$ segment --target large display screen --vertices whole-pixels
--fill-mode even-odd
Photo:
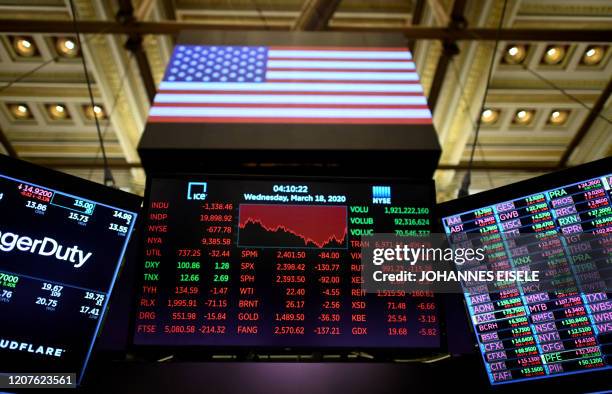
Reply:
[[[142,346],[205,346],[217,349],[225,347],[298,348],[351,348],[433,349],[441,346],[436,298],[430,293],[383,292],[366,294],[361,287],[361,247],[371,234],[382,232],[409,235],[429,234],[434,191],[432,182],[352,181],[344,179],[280,179],[196,175],[180,179],[155,177],[149,182],[139,296],[135,322],[134,344]]]
[[[443,212],[442,224],[451,241],[456,243],[468,239],[488,242],[492,250],[502,250],[494,264],[509,268],[537,264],[545,266],[558,285],[545,291],[516,282],[499,291],[488,293],[464,286],[465,299],[489,379],[493,385],[612,368],[612,293],[607,292],[609,285],[596,292],[583,291],[585,283],[599,277],[600,273],[606,271],[608,278],[612,263],[609,246],[612,232],[612,169],[609,161],[596,163],[597,172],[577,168],[571,176],[562,174],[526,184],[513,185],[512,190],[506,189],[449,203],[441,208]],[[541,242],[529,246],[533,253],[516,257],[504,243],[501,233],[517,235],[528,234]],[[560,235],[569,242],[561,253],[552,252],[548,246]],[[591,241],[571,244],[576,234],[586,234]],[[592,244],[600,248],[608,258],[596,260]],[[565,290],[569,283],[574,291]],[[578,180],[569,183],[570,178]]]
[[[320,46],[212,45],[176,45],[171,59],[149,115],[148,122],[193,123],[254,123],[349,124],[431,124],[432,120],[410,51],[404,47],[377,48],[360,46],[330,47]]]
[[[75,373],[78,381],[81,379],[102,321],[112,288],[137,216],[140,199],[135,196],[52,171],[0,157],[0,373],[49,372]],[[86,196],[73,194],[75,189],[81,189]]]

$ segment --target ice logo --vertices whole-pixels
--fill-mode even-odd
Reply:
[[[188,186],[187,199],[192,200],[202,201],[206,199],[207,195],[207,182],[189,182]]]

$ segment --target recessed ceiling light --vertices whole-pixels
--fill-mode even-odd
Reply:
[[[70,37],[60,37],[56,39],[56,47],[59,54],[64,57],[76,57],[79,53],[79,49],[75,39]]]
[[[99,105],[94,105],[93,107],[90,105],[86,105],[85,107],[84,105],[84,110],[85,114],[88,119],[93,120],[97,117],[98,119],[102,119],[106,117],[105,111],[103,107]]]
[[[13,47],[18,56],[25,57],[31,57],[37,54],[37,50],[33,40],[31,37],[18,36],[13,38],[12,43],[13,41]]]
[[[508,64],[518,64],[522,62],[526,57],[527,49],[525,45],[519,44],[514,44],[516,45],[511,45],[507,47],[506,51],[503,57],[504,62]]]
[[[589,46],[583,55],[581,60],[583,64],[590,65],[595,65],[599,64],[602,60],[604,56],[605,52],[605,48],[602,46]]]
[[[533,110],[523,109],[519,109],[521,110],[517,110],[513,119],[513,123],[522,125],[526,125],[530,123],[534,117],[535,111]]]
[[[482,112],[481,117],[481,121],[486,124],[492,124],[496,122],[498,120],[500,111],[496,109],[492,109],[488,108]]]
[[[23,120],[32,118],[32,116],[31,112],[29,108],[26,104],[20,103],[16,104],[11,104],[8,106],[11,113],[14,118],[19,120]]]
[[[549,46],[546,51],[542,59],[543,63],[552,65],[561,63],[565,56],[566,52],[566,48],[563,46]]]
[[[553,110],[550,114],[549,116],[548,123],[554,125],[559,126],[565,124],[569,116],[569,110]]]
[[[61,120],[66,119],[70,117],[67,109],[64,105],[60,104],[51,104],[47,106],[47,110],[49,114],[50,117],[55,120]]]

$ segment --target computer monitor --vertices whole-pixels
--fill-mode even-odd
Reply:
[[[103,322],[108,301],[141,205],[140,197],[68,175],[0,155],[0,373],[75,373],[75,385],[81,381],[97,335]]]
[[[414,294],[403,292],[382,292],[366,295],[361,282],[361,247],[371,234],[383,232],[407,235],[430,234],[434,189],[432,181],[414,181],[403,179],[362,179],[311,177],[234,176],[197,174],[183,175],[152,175],[147,185],[140,278],[134,326],[134,345],[141,349],[152,348],[198,349],[198,355],[259,350],[262,354],[283,353],[295,354],[299,350],[335,350],[346,353],[356,350],[399,354],[407,350],[433,352],[441,347],[441,338],[437,299],[431,294]]]
[[[610,236],[612,232],[612,157],[442,204],[437,207],[442,227],[452,244],[475,242],[501,245],[495,264],[513,269],[536,263],[545,266],[547,274],[564,276],[558,287],[531,290],[527,284],[513,284],[500,291],[476,291],[464,284],[463,290],[469,314],[490,383],[494,385],[589,372],[612,370],[612,295],[610,291]],[[518,236],[529,237],[546,243],[523,246],[515,250],[529,250],[531,254],[513,255],[513,249],[507,246]],[[596,276],[601,285],[594,291],[585,291],[585,281],[592,281]],[[562,247],[549,254],[551,242]],[[594,259],[595,252],[605,255],[603,259]],[[562,290],[570,281],[574,290]],[[572,238],[581,242],[572,245]],[[488,261],[488,270],[493,265]]]

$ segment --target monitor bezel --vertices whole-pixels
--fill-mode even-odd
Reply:
[[[136,215],[131,234],[127,234],[128,239],[124,244],[121,258],[117,263],[114,275],[111,280],[105,304],[99,318],[99,322],[88,344],[89,350],[77,374],[77,386],[82,383],[86,375],[87,368],[95,354],[95,347],[98,338],[104,327],[104,323],[110,307],[110,300],[125,260],[126,252],[130,246],[130,239],[136,231],[141,212],[142,200],[140,196],[115,189],[81,178],[0,154],[0,173],[7,177],[48,188],[115,208],[121,209]]]
[[[407,348],[365,347],[341,347],[297,346],[293,347],[263,346],[247,346],[243,345],[229,346],[189,345],[144,345],[135,343],[135,335],[136,312],[138,305],[138,287],[141,283],[138,279],[134,282],[132,312],[130,317],[128,346],[131,353],[147,360],[155,360],[170,354],[176,359],[184,361],[192,361],[213,360],[212,356],[223,355],[233,355],[237,357],[228,361],[285,361],[287,360],[271,359],[266,360],[258,359],[257,355],[314,355],[313,359],[301,359],[297,357],[290,361],[327,361],[332,362],[352,360],[345,357],[352,353],[364,352],[375,358],[357,358],[357,361],[374,361],[387,362],[408,357],[418,357],[443,354],[447,353],[446,330],[446,322],[442,295],[436,294],[435,298],[439,311],[440,347],[420,348],[413,347]],[[146,217],[148,213],[147,201],[149,200],[152,180],[157,178],[170,179],[187,179],[195,176],[210,179],[235,179],[240,180],[326,182],[359,183],[377,183],[381,182],[421,184],[430,188],[432,231],[435,225],[435,182],[431,180],[391,177],[384,178],[358,177],[315,176],[301,175],[292,176],[285,174],[276,175],[264,174],[227,174],[196,172],[175,173],[161,172],[151,172],[147,177],[142,218]],[[140,243],[137,255],[141,261],[144,254],[144,242]],[[331,354],[343,356],[338,359],[325,359],[325,355]],[[140,233],[144,233],[146,223],[144,219],[140,223]],[[136,275],[142,272],[142,268],[136,267]]]
[[[491,205],[542,192],[585,180],[612,173],[612,157],[607,157],[599,160],[539,176],[490,190],[438,204],[436,214],[436,230],[445,235],[443,219]],[[564,373],[557,375],[546,375],[537,377],[525,378],[515,381],[491,383],[485,369],[483,357],[473,330],[473,326],[470,321],[471,339],[476,349],[475,353],[479,356],[481,365],[480,378],[486,381],[491,389],[500,392],[508,390],[514,390],[518,387],[543,388],[549,383],[559,383],[565,380],[590,379],[611,373],[610,369]],[[469,321],[471,320],[464,299],[465,313],[465,318]],[[460,297],[465,299],[461,293]]]

